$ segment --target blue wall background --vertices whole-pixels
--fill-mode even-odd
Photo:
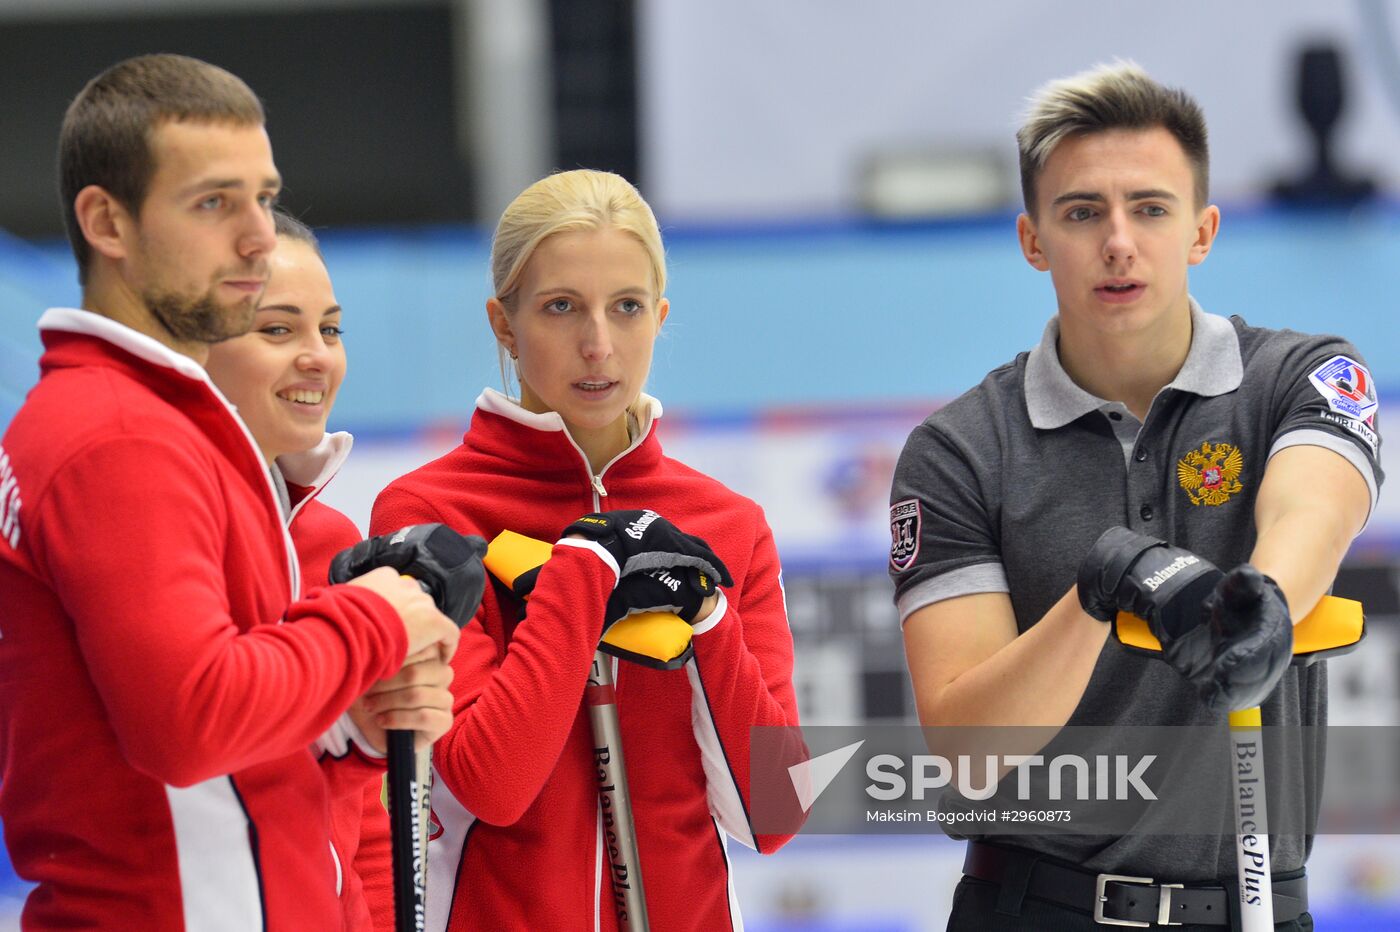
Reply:
[[[670,230],[668,244],[672,312],[657,350],[650,389],[672,409],[690,414],[739,413],[777,406],[818,406],[952,397],[975,384],[990,369],[1035,344],[1055,305],[1048,277],[1029,268],[1020,256],[1010,214],[932,225],[900,227],[848,223],[814,227]],[[351,372],[335,412],[335,425],[362,433],[393,432],[441,420],[461,421],[482,385],[500,386],[500,374],[484,311],[488,284],[486,234],[465,227],[366,232],[326,231],[323,244],[346,320]],[[1192,290],[1209,311],[1242,314],[1254,324],[1343,333],[1362,350],[1382,386],[1400,381],[1400,328],[1393,315],[1400,288],[1400,204],[1387,204],[1345,213],[1289,213],[1272,209],[1226,208],[1222,233],[1208,261],[1193,272]],[[78,300],[66,243],[31,244],[0,240],[0,420],[37,376],[34,322],[44,306]]]

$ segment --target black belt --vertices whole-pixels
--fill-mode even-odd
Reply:
[[[1229,926],[1231,912],[1239,910],[1233,902],[1235,891],[1219,885],[1194,885],[1155,883],[1152,878],[1105,874],[1095,874],[1048,860],[1022,850],[974,841],[969,843],[963,869],[966,876],[1016,889],[1016,901],[1027,895],[1093,915],[1095,922],[1106,925],[1143,927],[1194,924]],[[1306,877],[1299,872],[1272,880],[1274,922],[1293,921],[1307,910]]]

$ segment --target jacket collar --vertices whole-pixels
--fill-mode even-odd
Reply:
[[[347,458],[353,445],[353,436],[347,432],[326,433],[316,447],[299,453],[289,454],[278,457],[273,467],[281,475],[287,486],[290,505],[290,512],[287,519],[289,524],[304,506],[322,490],[336,474]]]
[[[560,415],[554,412],[540,414],[528,411],[516,401],[493,389],[487,388],[478,397],[470,428],[464,437],[464,444],[480,453],[504,460],[513,468],[545,473],[583,473],[592,479],[592,471],[583,452],[570,435]],[[656,430],[663,411],[661,402],[643,393],[634,409],[638,419],[636,434],[630,446],[606,465],[601,472],[610,476],[650,468],[662,457]]]
[[[517,401],[494,389],[485,388],[476,400],[476,408],[506,418],[531,429],[545,431],[561,431],[568,432],[561,416],[557,412],[535,413],[524,409]],[[661,401],[643,392],[639,397],[636,413],[638,417],[638,436],[647,436],[654,422],[663,415]]]
[[[51,333],[70,333],[91,337],[117,348],[149,364],[173,371],[192,380],[204,383],[223,401],[222,396],[209,378],[203,367],[187,356],[176,352],[158,341],[118,322],[91,311],[62,307],[48,309],[37,323],[42,336]]]
[[[174,406],[202,404],[213,407],[214,420],[204,424],[219,423],[218,431],[228,425],[239,433],[246,446],[242,451],[224,449],[224,455],[250,473],[256,466],[274,513],[281,514],[279,494],[274,480],[250,431],[201,365],[152,338],[92,311],[70,308],[50,308],[37,322],[46,351],[41,361],[41,368],[94,365],[117,369],[156,392]],[[284,552],[287,560],[291,598],[299,597],[300,575],[294,549],[284,527]],[[199,409],[192,409],[185,414],[200,421]]]

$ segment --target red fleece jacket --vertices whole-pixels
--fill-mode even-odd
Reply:
[[[375,502],[371,529],[375,534],[416,522],[435,521],[490,539],[504,529],[551,541],[575,518],[592,511],[651,508],[709,543],[731,571],[735,584],[694,634],[695,657],[683,670],[661,671],[623,663],[617,673],[617,697],[649,910],[655,928],[713,930],[740,926],[723,833],[768,853],[787,841],[786,836],[754,836],[749,820],[749,728],[799,724],[791,678],[793,656],[776,549],[759,506],[664,454],[654,431],[660,406],[650,399],[639,439],[596,478],[556,414],[535,415],[490,390],[483,394],[461,447],[392,483]],[[612,929],[616,927],[607,867],[600,858],[599,813],[583,687],[600,635],[604,604],[615,583],[614,570],[587,548],[558,546],[539,576],[526,618],[514,597],[498,583],[490,588],[454,659],[457,719],[435,748],[434,837],[429,848],[429,929]]]
[[[359,841],[363,793],[366,787],[378,787],[386,766],[383,758],[368,759],[356,748],[349,747],[337,758],[334,749],[320,758],[327,767],[332,796],[330,806],[332,839],[341,860],[342,872],[341,898],[345,912],[345,932],[369,932],[373,927],[360,876],[353,867]],[[338,511],[315,500],[304,500],[293,519],[289,529],[297,550],[303,578],[321,585],[327,579],[331,560],[340,551],[359,542],[362,538],[354,523]],[[292,488],[294,506],[299,489]]]
[[[109,928],[164,931],[207,927],[211,916],[231,928],[335,929],[341,922],[325,779],[310,746],[371,683],[398,670],[407,648],[402,626],[385,600],[365,589],[315,588],[298,601],[299,574],[267,470],[244,427],[198,366],[142,335],[88,311],[54,310],[44,316],[41,379],[5,434],[0,459],[19,499],[18,524],[0,543],[0,810],[11,860],[20,876],[35,883],[21,919],[26,928]]]
[[[287,485],[291,510],[289,530],[297,552],[302,578],[312,585],[325,584],[333,556],[363,539],[358,529],[345,515],[315,499],[347,458],[353,441],[348,433],[327,434],[316,448],[302,453],[279,457],[277,463]],[[363,889],[363,880],[353,866],[361,834],[361,813],[366,792],[378,793],[385,769],[385,757],[360,743],[361,736],[342,728],[322,737],[320,759],[330,785],[332,840],[342,864],[341,898],[345,916],[345,932],[371,932],[373,923]],[[342,726],[350,720],[343,716]]]

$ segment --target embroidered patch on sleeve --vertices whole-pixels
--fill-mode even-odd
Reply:
[[[897,571],[903,571],[909,568],[917,556],[919,549],[921,522],[920,502],[916,499],[910,499],[893,504],[890,511],[892,543],[890,553],[890,565]]]
[[[1309,374],[1309,381],[1325,400],[1331,410],[1343,416],[1360,421],[1371,420],[1378,410],[1378,400],[1370,373],[1364,366],[1347,356],[1336,355]]]

